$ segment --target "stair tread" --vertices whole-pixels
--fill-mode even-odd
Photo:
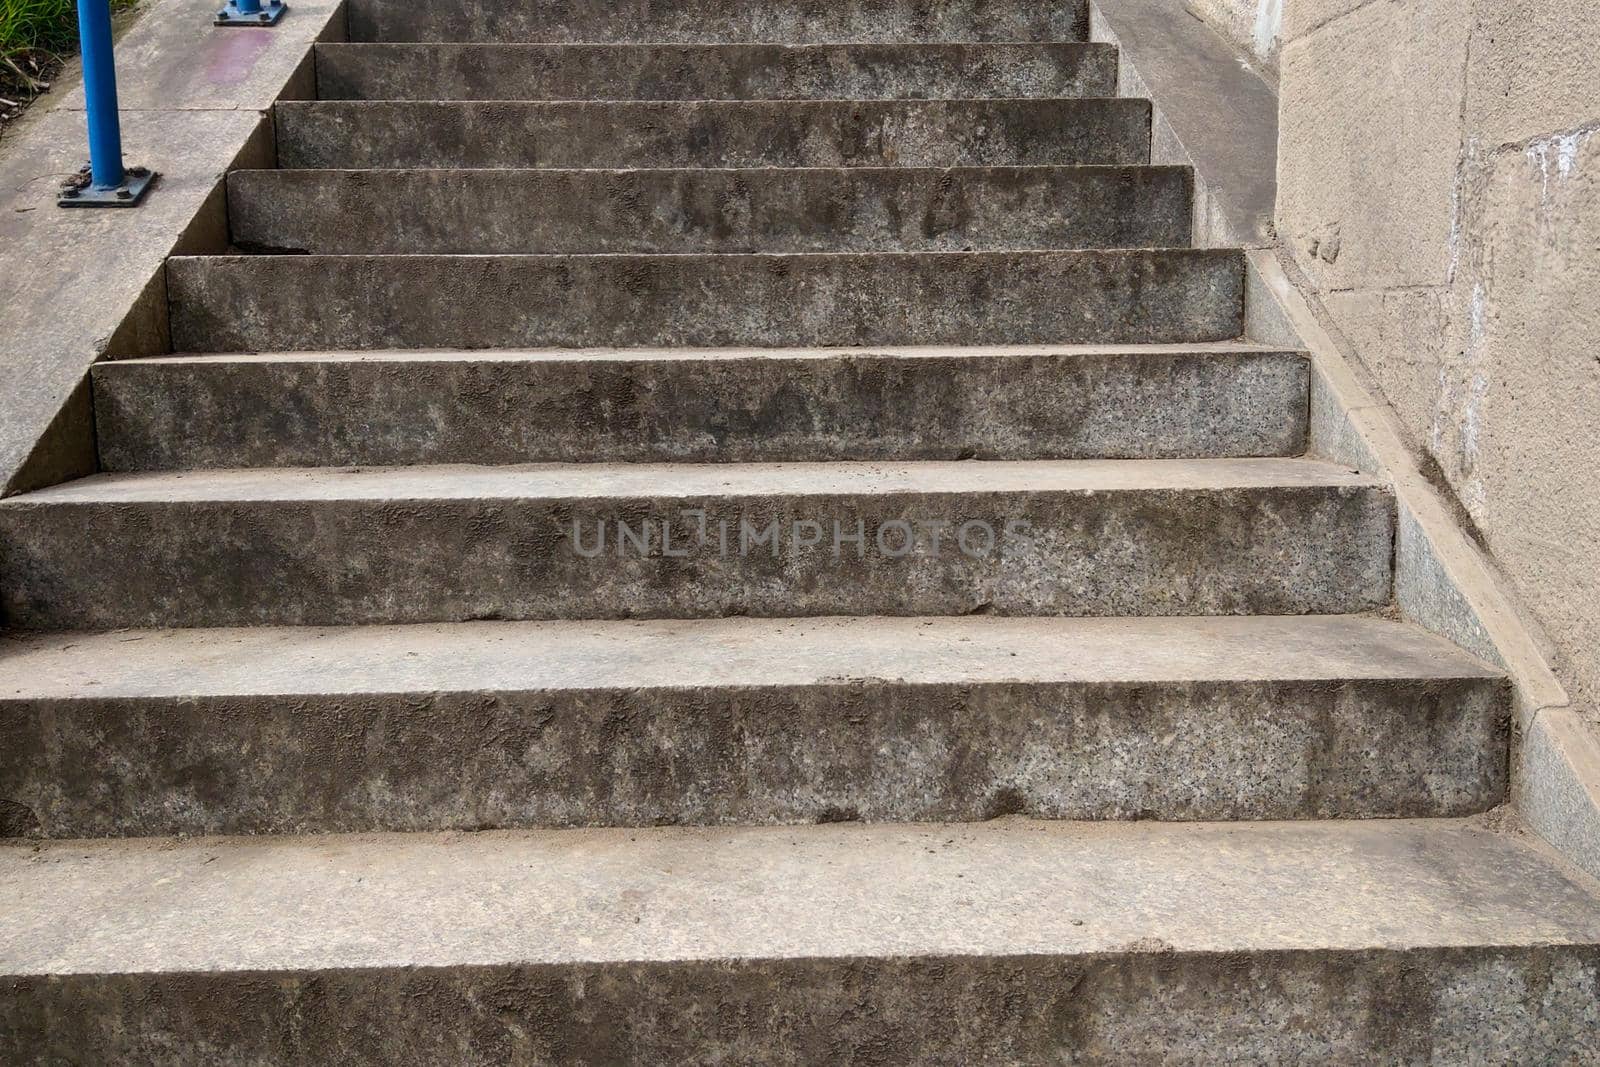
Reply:
[[[1038,164],[986,164],[887,166],[839,166],[812,164],[796,166],[654,166],[632,167],[599,166],[587,167],[506,167],[492,168],[447,166],[366,167],[242,168],[230,171],[229,176],[246,175],[258,180],[278,180],[286,184],[301,183],[321,177],[347,177],[361,175],[378,182],[402,178],[414,174],[447,174],[488,182],[516,176],[554,174],[565,177],[588,175],[629,176],[658,174],[679,175],[777,175],[797,173],[813,173],[853,180],[880,175],[905,178],[933,174],[951,176],[1064,172],[1073,173],[1128,174],[1189,171],[1188,165],[1148,163],[1042,163]]]
[[[871,42],[1009,40],[1073,41],[1087,38],[1088,12],[1083,2],[1016,10],[993,4],[965,2],[931,5],[913,0],[839,0],[822,6],[802,0],[735,0],[727,3],[683,2],[676,0],[633,2],[567,0],[561,3],[485,2],[469,5],[399,3],[388,0],[362,0],[349,6],[347,36],[353,40],[445,42],[503,41],[537,43],[754,41],[867,41]]]
[[[626,40],[604,41],[420,41],[318,41],[316,52],[380,53],[428,55],[440,52],[487,51],[521,51],[529,53],[586,51],[609,52],[631,51],[684,53],[723,52],[830,52],[834,51],[956,53],[987,50],[1006,52],[1017,50],[1105,52],[1115,54],[1115,46],[1106,43],[1068,40],[918,40],[886,41],[864,39],[841,41],[644,41]]]
[[[1191,244],[1191,175],[1184,167],[1043,165],[1018,167],[830,167],[507,169],[443,168],[258,170],[232,172],[227,180],[232,241],[245,250],[329,253],[601,253],[808,252],[1079,248],[1180,247]]]
[[[662,165],[648,166],[493,167],[426,165],[391,167],[366,167],[239,168],[228,172],[230,176],[246,175],[263,180],[280,180],[286,183],[306,182],[321,177],[346,177],[361,175],[380,182],[413,174],[448,174],[485,181],[528,174],[554,174],[566,177],[588,175],[753,175],[813,173],[854,180],[879,175],[909,177],[928,174],[947,175],[1029,174],[1057,172],[1110,174],[1191,171],[1187,164],[1147,163],[1009,163],[1003,164],[910,165],[894,166],[807,164],[791,166],[769,165],[687,166]]]
[[[234,353],[188,352],[105,361],[94,365],[95,375],[115,374],[127,370],[165,364],[193,365],[203,363],[483,362],[569,362],[577,360],[602,362],[832,359],[839,356],[949,359],[955,357],[981,358],[1016,355],[1080,355],[1085,357],[1193,354],[1304,354],[1301,348],[1243,341],[1148,344],[1089,344],[953,346],[863,346],[803,348],[520,348],[498,349],[383,349]]]
[[[900,684],[1250,682],[1499,678],[1501,673],[1421,628],[1372,616],[1248,616],[1136,618],[878,617],[613,621],[495,622],[318,628],[280,627],[38,634],[0,640],[0,701],[185,697],[203,694],[264,695],[673,688],[764,687],[880,681]]]
[[[279,166],[296,168],[337,166],[410,167],[441,164],[466,167],[693,165],[847,165],[1031,163],[1149,163],[1151,103],[1128,97],[818,100],[332,100],[283,102],[274,106]]]
[[[1590,882],[1524,842],[1469,821],[1274,824],[1048,824],[1009,819],[976,825],[831,825],[786,828],[597,830],[61,843],[0,848],[0,882],[12,903],[0,964],[6,975],[309,970],[543,963],[820,958],[1326,951],[1384,948],[1588,945],[1600,942],[1600,903]]]
[[[395,348],[831,346],[835,345],[1188,341],[1236,339],[1243,334],[1244,260],[1238,249],[1161,249],[982,252],[619,255],[326,255],[173,257],[166,266],[173,343],[176,350],[259,351]],[[308,321],[297,312],[315,301],[322,313]]]
[[[655,498],[817,496],[839,494],[908,494],[1038,492],[1098,493],[1175,490],[1218,491],[1284,487],[1360,490],[1383,489],[1384,482],[1336,464],[1298,457],[1182,460],[1076,460],[685,464],[634,463],[540,464],[493,466],[448,465],[380,468],[259,468],[98,474],[2,500],[0,509],[68,505],[110,505],[139,502],[510,499],[591,499],[634,496]]]
[[[779,260],[793,260],[819,264],[830,260],[845,263],[864,262],[877,267],[890,260],[937,260],[978,265],[1074,259],[1116,261],[1163,257],[1171,261],[1197,263],[1219,262],[1231,264],[1239,259],[1238,250],[1185,247],[1125,249],[1025,249],[974,251],[796,252],[682,253],[435,253],[373,254],[369,253],[262,256],[239,254],[171,256],[169,262],[182,264],[207,263],[241,267],[256,265],[280,269],[324,261],[364,261],[376,265],[402,265],[406,262],[445,261],[482,263],[486,261],[657,261],[665,265],[694,260],[740,265],[760,265]]]
[[[396,99],[507,98],[580,99],[604,96],[631,99],[799,99],[850,96],[883,96],[907,98],[1099,96],[1115,94],[1117,49],[1104,43],[1060,42],[651,43],[531,44],[497,42],[424,44],[355,42],[318,44],[315,49],[320,99]]]

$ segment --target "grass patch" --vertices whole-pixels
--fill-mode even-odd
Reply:
[[[76,4],[71,0],[0,0],[0,90],[26,98],[41,90],[41,84],[63,57],[75,51],[77,42]]]
[[[64,60],[77,52],[78,40],[76,0],[0,0],[0,96],[16,102],[25,101],[48,87],[49,81]],[[110,0],[113,11],[132,6],[133,0]]]

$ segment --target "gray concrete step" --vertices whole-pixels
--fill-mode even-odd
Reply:
[[[315,46],[318,97],[325,100],[588,100],[611,99],[664,100],[763,99],[883,100],[893,99],[1108,97],[1117,95],[1117,50],[1107,44],[927,43],[882,44],[645,44],[569,45],[328,43]]]
[[[991,41],[1050,42],[1080,40],[1088,35],[1087,0],[1068,0],[1047,4],[1002,4],[979,0],[947,0],[931,5],[922,0],[831,0],[823,5],[807,0],[563,0],[559,4],[545,0],[475,0],[471,3],[417,2],[413,0],[355,0],[347,6],[348,38],[352,41],[649,43]]]
[[[842,821],[979,820],[1010,812],[1070,819],[1281,819],[1464,815],[1503,802],[1508,695],[1503,678],[1441,639],[1381,618],[1337,617],[1128,619],[884,618],[467,624],[336,629],[270,628],[49,635],[0,641],[0,790],[15,833],[54,837]]]
[[[492,254],[591,253],[773,253],[1183,247],[1190,243],[1192,181],[1187,167],[1005,167],[601,170],[246,170],[228,175],[228,201],[232,240],[243,251],[337,254],[457,253]]]
[[[585,465],[284,469],[102,475],[0,501],[0,603],[11,626],[36,630],[135,626],[320,625],[493,619],[851,615],[1146,615],[1351,613],[1376,609],[1390,601],[1393,500],[1382,484],[1336,466],[1301,459],[866,464]]]
[[[1109,343],[1190,343],[1236,339],[1243,332],[1243,258],[1237,250],[1180,249],[989,253],[619,256],[283,256],[173,258],[166,265],[173,346],[178,351],[208,352],[399,348],[824,346]]]
[[[1026,348],[438,351],[179,356],[98,363],[92,373],[101,468],[112,471],[282,466],[390,466],[445,463],[612,462],[713,462],[946,459],[1186,458],[1300,455],[1306,443],[1308,370],[1304,354],[1265,346],[1229,343],[1192,346]]]
[[[7,1062],[764,1063],[1194,1062],[1275,1063],[1587,1063],[1600,1022],[1600,903],[1594,884],[1526,840],[1462,821],[1217,825],[1035,823],[1010,819],[978,826],[829,826],[706,830],[674,828],[47,844],[0,849],[10,935],[0,946],[0,1058]]]
[[[827,101],[345,101],[281,102],[274,107],[279,166],[295,168],[542,167],[735,167],[1109,165],[1146,164],[1150,159],[1150,104],[1142,99]]]

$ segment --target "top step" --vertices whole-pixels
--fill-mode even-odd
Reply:
[[[478,41],[574,43],[705,43],[766,42],[779,43],[986,41],[1052,42],[1085,40],[1088,28],[1087,0],[1030,5],[979,0],[948,0],[934,5],[921,0],[702,0],[474,0],[470,3],[445,3],[438,0],[353,0],[348,7],[348,33],[350,41]]]

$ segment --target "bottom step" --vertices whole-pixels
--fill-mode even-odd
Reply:
[[[1600,1016],[1600,896],[1535,847],[1468,822],[1140,825],[1041,824],[1012,819],[980,826],[676,829],[16,845],[0,849],[0,1061],[31,1062],[573,1062],[886,1063],[1242,1061],[1583,1063],[1594,1054]]]

